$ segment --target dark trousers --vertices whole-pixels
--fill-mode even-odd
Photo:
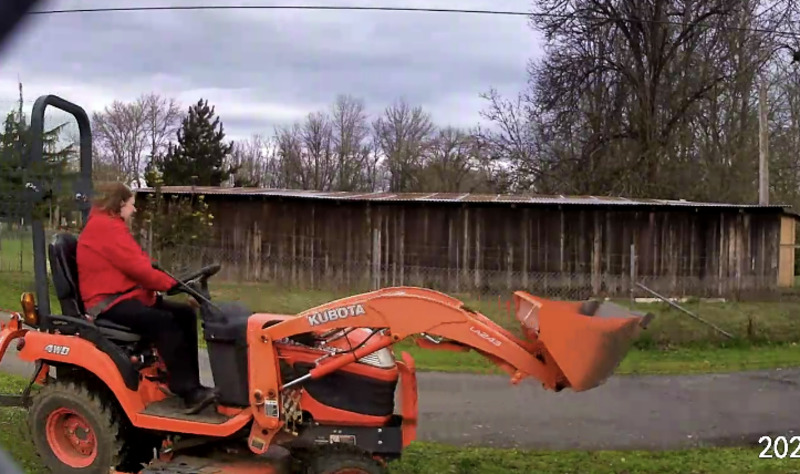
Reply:
[[[127,327],[155,345],[169,372],[169,389],[177,395],[184,396],[200,386],[198,354],[197,317],[192,307],[186,304],[167,301],[160,299],[154,306],[147,306],[139,300],[129,299],[118,303],[97,317]]]

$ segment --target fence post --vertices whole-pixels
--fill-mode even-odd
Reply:
[[[636,251],[635,244],[631,242],[630,249],[630,282],[629,286],[630,290],[630,300],[632,305],[635,301],[635,289],[636,273],[635,269],[636,259]]]

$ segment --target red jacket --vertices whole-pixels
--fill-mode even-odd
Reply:
[[[148,305],[154,304],[156,300],[155,291],[166,291],[178,283],[163,272],[154,269],[150,258],[135,240],[124,220],[92,208],[86,225],[78,238],[76,261],[79,276],[78,283],[84,305],[87,311],[110,294],[125,292],[138,285],[142,287],[117,298],[106,309],[125,299],[136,298]]]

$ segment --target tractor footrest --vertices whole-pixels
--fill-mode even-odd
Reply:
[[[229,420],[229,418],[217,412],[214,404],[208,407],[195,414],[186,414],[183,402],[179,397],[172,396],[161,401],[150,404],[142,413],[148,415],[181,420],[212,424],[222,424]]]

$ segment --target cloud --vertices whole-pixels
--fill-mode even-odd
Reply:
[[[27,109],[40,94],[53,93],[84,106],[91,113],[116,100],[130,100],[150,91],[177,98],[187,107],[202,96],[215,106],[231,139],[256,133],[271,134],[273,127],[299,120],[312,111],[329,108],[337,94],[351,94],[364,99],[370,113],[376,115],[400,96],[429,111],[437,123],[469,127],[482,121],[478,111],[486,105],[478,96],[493,87],[510,96],[525,86],[527,60],[540,56],[540,38],[522,17],[383,12],[357,12],[273,10],[220,10],[212,11],[132,12],[32,16],[10,45],[0,52],[0,109],[12,108],[17,98],[16,78],[23,80]],[[458,8],[528,10],[529,0],[487,1],[459,1]],[[452,1],[382,0],[382,6],[453,7]],[[42,9],[105,6],[99,1],[60,0],[43,5]],[[326,5],[376,5],[365,0],[315,2]],[[115,5],[165,5],[154,0],[127,1]]]

